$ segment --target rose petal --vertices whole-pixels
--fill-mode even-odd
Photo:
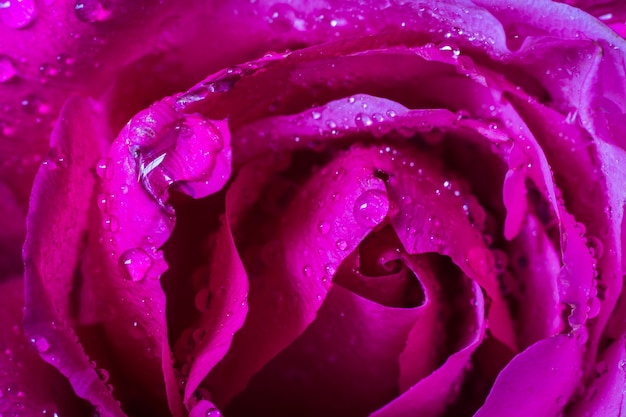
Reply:
[[[125,415],[91,365],[81,345],[77,343],[72,326],[72,312],[71,291],[87,225],[87,214],[94,183],[90,170],[98,156],[99,146],[104,143],[99,135],[99,116],[91,103],[83,99],[77,98],[69,101],[63,110],[59,123],[53,132],[50,155],[41,167],[33,190],[27,222],[27,237],[24,247],[25,279],[25,305],[24,331],[27,337],[46,341],[49,346],[41,355],[44,360],[53,365],[69,380],[77,394],[91,402],[103,414],[114,416]]]
[[[626,393],[624,388],[626,385],[626,373],[624,368],[626,368],[626,340],[623,338],[616,340],[604,351],[594,367],[594,378],[591,383],[587,386],[585,395],[577,401],[574,405],[571,415],[576,417],[586,415],[605,415],[607,416],[623,414],[626,410]]]
[[[485,328],[484,315],[484,300],[479,285],[474,281],[470,281],[474,300],[475,317],[476,321],[473,334],[468,341],[467,345],[457,352],[449,356],[443,365],[428,376],[418,382],[392,401],[372,414],[372,417],[399,416],[413,416],[418,409],[420,415],[429,416],[439,416],[449,404],[454,400],[458,386],[461,382],[466,368],[474,351],[480,344],[484,335]],[[418,330],[416,326],[409,337],[409,343],[414,343],[418,341]],[[411,360],[406,358],[404,364],[408,365]],[[410,345],[405,352],[412,352]]]
[[[477,299],[477,287],[463,274],[449,263],[448,259],[437,259],[431,255],[413,255],[408,260],[411,269],[416,273],[425,289],[427,300],[423,319],[412,327],[406,345],[399,359],[400,365],[400,377],[399,381],[401,393],[409,390],[442,364],[435,361],[426,361],[422,358],[426,352],[437,357],[445,367],[445,360],[463,350],[469,356],[480,343],[486,329],[486,323],[484,315],[484,301],[481,294]],[[450,393],[449,401],[454,396]]]
[[[2,379],[0,412],[9,415],[34,415],[58,413],[62,415],[79,415],[87,412],[87,405],[76,396],[67,380],[52,366],[46,363],[38,356],[39,352],[46,352],[50,347],[46,338],[31,338],[30,343],[21,330],[22,313],[24,292],[22,279],[18,276],[3,280],[0,284],[2,298],[0,320],[0,345],[3,350],[0,354],[0,374]]]
[[[524,348],[540,340],[558,333],[562,328],[561,311],[559,307],[558,278],[561,266],[559,256],[540,222],[532,215],[528,215],[521,233],[509,244],[510,267],[515,278],[511,277],[510,281],[506,282],[506,291],[512,293],[515,300],[514,316],[518,325],[516,333],[520,346]]]
[[[582,345],[577,343],[576,338],[568,335],[557,335],[550,338],[541,340],[528,348],[513,359],[498,376],[485,403],[474,416],[478,417],[507,415],[512,416],[545,415],[554,415],[561,411],[579,383],[579,376],[582,371],[581,367]]]
[[[23,264],[21,261],[21,245],[24,240],[25,234],[25,214],[9,184],[15,185],[11,180],[6,183],[0,182],[0,199],[3,203],[0,208],[0,230],[2,230],[0,237],[0,269],[3,275],[18,274],[22,274]]]
[[[242,329],[236,334],[230,351],[209,377],[209,386],[214,402],[220,406],[227,403],[233,395],[242,390],[252,375],[303,332],[313,320],[331,284],[327,271],[329,265],[336,268],[370,231],[383,220],[388,210],[384,182],[375,176],[376,155],[367,150],[354,150],[335,159],[321,171],[310,178],[293,197],[275,229],[270,242],[265,243],[265,249],[255,251],[262,261],[261,266],[254,266],[244,260],[251,282],[249,301],[250,312]],[[256,172],[253,167],[242,179]],[[256,347],[252,352],[248,347],[252,344]],[[227,217],[231,209],[227,206]]]
[[[208,285],[196,295],[196,306],[202,308],[202,318],[192,336],[197,343],[193,353],[195,358],[192,363],[189,376],[185,388],[184,400],[188,404],[192,394],[217,363],[222,359],[230,347],[234,333],[239,330],[244,322],[247,312],[248,278],[242,262],[238,255],[227,219],[223,225],[217,233],[215,245],[215,252],[208,273]],[[198,305],[199,297],[205,302]]]
[[[305,332],[253,377],[246,390],[234,399],[226,411],[228,415],[248,415],[252,413],[260,413],[264,415],[286,416],[306,413],[312,415],[365,415],[393,399],[398,394],[398,357],[404,346],[408,332],[416,321],[421,322],[422,308],[402,309],[386,307],[362,298],[336,284],[330,290],[315,319]]]
[[[120,384],[126,384],[130,387],[124,391],[129,408],[152,406],[155,413],[164,412],[166,396],[173,415],[183,415],[178,386],[171,363],[165,316],[165,297],[158,278],[167,268],[162,252],[158,249],[170,235],[175,221],[172,207],[168,201],[170,189],[175,188],[198,199],[221,189],[230,174],[230,160],[229,133],[225,122],[211,121],[197,115],[179,115],[166,98],[133,118],[111,147],[106,158],[99,161],[97,171],[102,180],[98,200],[98,209],[92,217],[86,274],[88,278],[85,284],[96,294],[106,294],[97,305],[96,318],[100,322],[111,351],[116,352]],[[101,301],[113,299],[120,300],[114,309]]]

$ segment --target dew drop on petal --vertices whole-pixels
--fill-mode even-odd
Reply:
[[[104,217],[103,224],[103,228],[107,231],[111,232],[115,232],[120,229],[119,228],[119,223],[118,219],[114,216],[110,215]]]
[[[307,277],[311,277],[312,275],[312,267],[309,265],[305,265],[302,271],[304,276]]]
[[[105,383],[108,381],[109,377],[109,372],[104,369],[97,369],[96,372],[100,380]]]
[[[320,222],[318,226],[318,230],[321,234],[325,234],[329,233],[330,229],[330,227],[329,223],[328,223],[324,221]]]
[[[49,350],[50,346],[50,345],[46,338],[38,336],[37,336],[30,339],[31,342],[38,352],[43,353]]]
[[[359,196],[355,201],[353,214],[356,220],[361,226],[370,228],[376,226],[382,222],[389,210],[389,201],[385,192],[378,190],[368,190]]]
[[[119,271],[125,279],[137,282],[138,281],[144,280],[153,264],[152,258],[141,248],[134,248],[128,250],[123,253],[119,260]]]
[[[205,417],[222,417],[222,415],[220,411],[216,408],[212,407],[206,410]]]
[[[92,23],[104,21],[108,20],[111,16],[111,12],[103,7],[102,3],[98,0],[77,0],[75,3],[74,9],[76,17],[80,20],[87,23]]]
[[[5,55],[0,55],[0,83],[2,83],[10,80],[17,75],[17,71],[14,65],[12,59]]]
[[[355,117],[355,123],[357,127],[362,128],[372,126],[373,122],[372,118],[368,115],[363,113],[358,113]]]
[[[346,241],[342,239],[340,239],[336,241],[336,246],[339,250],[343,251],[347,249],[348,245]]]
[[[105,179],[111,179],[113,176],[113,164],[110,158],[101,158],[97,163],[96,168],[96,172],[99,177]]]
[[[5,25],[11,28],[17,29],[22,28],[30,24],[35,18],[37,14],[37,9],[34,0],[6,0],[4,1],[0,1],[0,16]]]

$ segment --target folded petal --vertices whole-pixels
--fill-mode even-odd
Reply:
[[[576,337],[568,335],[557,335],[538,342],[528,348],[513,359],[498,376],[485,403],[474,416],[479,417],[487,417],[505,415],[513,416],[546,415],[554,415],[562,411],[579,384],[579,376],[582,371],[581,361],[583,350],[583,344],[579,344]]]
[[[243,389],[253,374],[300,335],[313,320],[331,285],[332,275],[338,266],[372,229],[382,222],[389,208],[383,181],[376,176],[376,154],[369,150],[355,149],[337,157],[319,171],[311,174],[299,188],[270,197],[269,203],[276,204],[274,215],[262,221],[274,227],[269,241],[260,242],[248,258],[244,251],[243,261],[250,278],[249,313],[241,330],[236,334],[230,351],[210,375],[207,384],[218,407],[227,404],[232,397]],[[251,166],[240,173],[237,181],[259,184],[251,178],[264,171],[272,172],[273,161],[263,159],[261,165]],[[237,205],[230,207],[227,196],[226,216],[239,210]],[[281,184],[271,181],[262,192],[272,193],[271,185]],[[232,225],[236,238],[238,228],[249,223],[244,223]],[[260,226],[260,237],[267,236]],[[251,351],[249,345],[254,345],[255,349]]]
[[[92,103],[76,97],[67,103],[52,137],[50,154],[40,169],[33,189],[27,221],[27,237],[24,246],[25,282],[25,306],[24,329],[27,338],[35,340],[35,344],[46,347],[40,351],[41,358],[54,366],[69,380],[77,395],[91,402],[101,414],[115,416],[124,415],[103,381],[100,374],[91,366],[89,358],[77,340],[73,328],[75,304],[72,299],[75,273],[80,264],[80,255],[84,247],[84,236],[87,231],[89,207],[95,181],[91,171],[100,152],[99,148],[103,143],[100,133],[99,116]]]
[[[175,224],[175,213],[169,199],[172,189],[199,199],[220,190],[230,176],[230,136],[226,122],[209,120],[197,115],[181,115],[166,98],[133,118],[110,148],[107,156],[97,163],[97,172],[101,180],[98,198],[98,208],[94,207],[90,223],[91,230],[86,261],[84,286],[97,295],[94,322],[99,323],[116,365],[110,376],[119,380],[127,407],[157,414],[166,412],[167,404],[174,415],[183,415],[178,381],[173,370],[165,316],[166,300],[158,278],[168,268],[160,248],[170,235]],[[110,305],[111,300],[119,300],[113,309]]]
[[[626,366],[626,358],[625,339],[621,338],[614,341],[601,355],[594,367],[593,379],[586,389],[585,395],[580,398],[574,403],[571,415],[577,417],[585,415],[605,415],[607,416],[623,414],[626,410],[626,392],[624,388],[626,385],[626,373],[624,369]]]
[[[0,314],[0,345],[3,350],[0,354],[0,378],[2,382],[0,389],[0,413],[8,415],[52,415],[56,414],[72,416],[88,413],[89,406],[77,397],[67,379],[52,366],[39,357],[39,353],[47,351],[50,347],[48,340],[41,338],[27,338],[21,328],[23,302],[24,300],[23,282],[21,277],[9,277],[0,284],[1,291]]]
[[[319,310],[317,316],[305,332],[253,377],[245,391],[235,398],[226,410],[227,415],[241,416],[256,413],[279,416],[302,415],[344,415],[365,416],[394,398],[398,393],[399,368],[397,359],[404,346],[408,332],[421,314],[420,308],[402,309],[386,307],[360,297],[338,285],[334,285]]]
[[[372,414],[372,417],[382,417],[411,416],[416,414],[427,416],[438,416],[452,403],[458,394],[458,388],[464,377],[465,371],[470,364],[472,354],[480,344],[484,336],[485,327],[484,314],[484,301],[480,287],[475,281],[470,280],[464,284],[471,288],[472,299],[462,297],[453,301],[465,306],[457,305],[457,307],[473,310],[472,325],[472,332],[462,345],[460,350],[450,355],[440,367],[426,377],[416,382],[394,400]],[[406,356],[410,351],[414,356],[418,354],[412,345],[419,342],[421,329],[417,326],[412,329],[401,365],[407,367],[418,358]],[[461,294],[454,294],[458,297]]]
[[[192,331],[191,336],[195,345],[191,353],[193,357],[190,364],[190,371],[185,387],[184,401],[188,404],[195,390],[218,362],[222,359],[230,347],[234,333],[240,329],[246,317],[247,312],[248,278],[242,262],[237,251],[227,220],[222,224],[215,237],[213,257],[210,266],[205,270],[198,271],[205,277],[198,277],[201,281],[206,282],[205,286],[199,290],[195,297],[196,308],[201,312],[202,316],[196,328]]]

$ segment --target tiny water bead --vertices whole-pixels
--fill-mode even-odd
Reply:
[[[47,352],[50,348],[50,345],[48,341],[45,337],[37,336],[35,336],[30,339],[31,344],[36,348],[38,352],[43,353]]]
[[[103,179],[112,179],[114,172],[113,163],[110,158],[102,158],[97,162],[96,167],[96,172],[99,177]]]
[[[336,246],[339,250],[344,251],[347,249],[348,245],[349,244],[345,241],[346,240],[340,239],[336,241]]]
[[[324,234],[328,234],[330,230],[330,224],[327,222],[324,221],[319,223],[318,228],[319,233]]]
[[[153,264],[152,258],[141,248],[133,248],[124,252],[119,261],[119,271],[125,279],[136,282],[144,280]]]
[[[119,221],[116,217],[111,215],[106,215],[103,220],[102,225],[104,229],[105,230],[109,232],[115,232],[119,230]]]
[[[385,192],[378,190],[368,190],[355,199],[354,209],[353,213],[356,220],[361,226],[370,228],[379,225],[387,214],[389,210],[389,201]]]
[[[78,19],[86,23],[92,23],[105,21],[111,18],[111,11],[106,9],[99,0],[77,0],[74,7],[75,14]]]
[[[305,277],[307,277],[307,278],[312,276],[312,269],[311,265],[305,265],[303,268],[302,272]]]
[[[0,55],[0,83],[6,82],[12,79],[17,75],[17,71],[13,62],[8,56],[4,55]]]
[[[25,27],[35,20],[37,13],[36,5],[34,0],[7,0],[5,1],[0,1],[0,17],[6,26],[16,29],[20,29]]]

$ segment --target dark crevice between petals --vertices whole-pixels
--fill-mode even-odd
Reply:
[[[412,308],[422,305],[425,299],[424,289],[415,275],[404,263],[402,257],[405,252],[393,229],[389,225],[368,235],[355,251],[341,264],[333,278],[333,282],[349,290],[362,297],[387,307],[404,308]]]

